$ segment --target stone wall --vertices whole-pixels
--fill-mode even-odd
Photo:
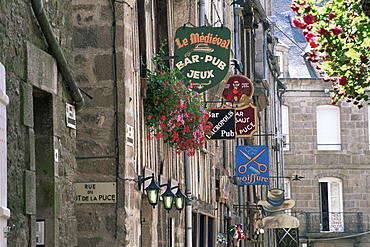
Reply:
[[[4,65],[6,72],[7,91],[10,101],[7,108],[8,122],[8,204],[11,214],[8,224],[11,228],[8,240],[8,246],[35,246],[37,230],[36,221],[41,220],[45,221],[45,244],[52,246],[76,246],[75,231],[76,227],[74,213],[74,188],[72,182],[75,166],[74,152],[75,146],[75,130],[66,127],[65,120],[66,112],[65,103],[73,103],[70,97],[70,92],[66,87],[62,75],[58,72],[57,65],[50,51],[33,12],[30,1],[5,1],[0,10],[1,17],[0,26],[0,62]],[[71,34],[70,1],[48,1],[44,6],[56,37],[67,59],[71,58]]]
[[[285,152],[285,175],[292,177],[296,174],[305,177],[299,181],[291,181],[291,196],[296,202],[294,209],[301,222],[300,231],[300,236],[305,236],[306,223],[305,212],[320,212],[320,202],[319,179],[326,177],[333,177],[342,179],[343,195],[343,212],[361,212],[363,216],[363,230],[368,229],[370,216],[368,199],[370,195],[368,189],[370,179],[368,121],[368,109],[359,109],[354,105],[343,102],[338,103],[340,108],[341,144],[341,151],[317,151],[316,106],[332,103],[330,93],[326,93],[324,89],[330,89],[330,83],[326,83],[319,79],[285,79],[288,88],[284,96],[284,104],[289,107],[290,143],[290,150]],[[365,235],[358,240],[365,246],[369,244],[369,240]],[[316,246],[330,246],[323,243]],[[352,243],[350,238],[346,244]]]

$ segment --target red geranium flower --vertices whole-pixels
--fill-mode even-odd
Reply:
[[[343,76],[338,79],[338,84],[344,86],[348,83],[346,76]]]
[[[306,28],[307,25],[304,23],[300,21],[300,19],[295,18],[294,20],[293,18],[292,24],[293,22],[293,26],[298,27],[296,28],[302,29]]]
[[[315,21],[315,19],[313,15],[309,14],[308,14],[304,16],[303,19],[306,24],[313,24]]]
[[[343,30],[343,28],[339,26],[336,26],[336,27],[332,29],[333,34],[336,35],[340,34]]]

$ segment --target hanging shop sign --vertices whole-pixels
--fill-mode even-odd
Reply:
[[[279,228],[281,229],[276,229],[277,242],[277,246],[280,247],[287,247],[285,246],[294,247],[299,247],[299,228]]]
[[[92,182],[90,183],[75,183],[76,193],[76,203],[116,203],[116,183],[114,182]]]
[[[247,137],[251,137],[258,130],[257,111],[257,107],[252,104],[254,91],[254,86],[250,79],[242,75],[234,75],[229,77],[227,84],[226,84],[222,94],[223,99],[226,101],[223,107],[235,108],[235,137],[238,138]]]
[[[239,180],[239,185],[265,185],[269,184],[269,157],[268,146],[236,146],[236,175]]]
[[[226,101],[230,101],[234,106],[234,104],[241,105],[246,105],[251,103],[252,101],[252,97],[254,92],[254,88],[253,84],[250,79],[242,75],[232,75],[234,76],[230,76],[225,87],[223,91],[222,96]]]
[[[209,122],[211,122],[213,126],[209,135],[206,135],[206,138],[210,140],[222,140],[235,139],[235,110],[233,109],[215,109],[210,112]]]
[[[228,71],[230,60],[230,50],[231,42],[229,29],[225,27],[203,27],[181,27],[177,29],[175,36],[174,43],[175,67],[180,70],[187,80],[192,82],[195,86],[194,91],[203,92],[216,85],[224,79]]]
[[[252,137],[253,134],[258,130],[257,119],[257,107],[251,104],[249,104],[249,105],[241,107],[235,108],[235,130],[236,136],[237,138],[246,137]]]
[[[227,203],[228,199],[229,199],[230,187],[230,173],[229,171],[225,169],[221,169],[220,171],[219,178],[219,193],[220,193],[219,197],[219,201],[222,203]]]

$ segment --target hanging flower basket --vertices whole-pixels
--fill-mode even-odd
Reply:
[[[205,142],[205,136],[210,130],[212,126],[208,121],[209,115],[209,111],[205,108],[205,104],[202,96],[192,90],[192,84],[186,85],[178,76],[180,72],[175,69],[171,70],[163,61],[159,54],[151,61],[156,65],[153,71],[147,69],[147,94],[144,103],[144,111],[145,121],[150,130],[149,139],[159,139],[163,138],[164,142],[175,148],[178,154],[184,152],[189,156],[193,156],[197,150],[204,148]],[[163,44],[160,49],[160,54],[164,54],[163,49]]]
[[[333,106],[339,101],[351,102],[361,108],[365,102],[370,100],[367,91],[370,84],[370,21],[367,8],[368,0],[331,0],[327,1],[307,0],[293,0],[291,8],[297,15],[293,21],[294,26],[301,29],[309,46],[307,51],[308,61],[321,63],[316,67],[326,72],[327,76],[323,80],[332,82],[334,93],[332,99]]]

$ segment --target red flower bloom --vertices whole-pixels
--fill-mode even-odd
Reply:
[[[318,45],[316,42],[311,42],[309,43],[311,48],[315,48],[319,46]]]
[[[339,85],[345,86],[348,82],[346,76],[343,76],[339,78],[338,81]]]
[[[175,140],[179,138],[179,134],[177,132],[173,132],[172,135],[172,139]]]
[[[294,4],[292,4],[290,8],[292,8],[290,9],[298,14],[298,12],[300,8],[298,5]]]
[[[147,120],[151,120],[152,118],[152,116],[148,116],[147,119]]]
[[[328,35],[331,33],[329,31],[323,28],[320,28],[317,32],[322,35]]]
[[[315,21],[315,19],[313,15],[309,14],[308,14],[304,16],[303,19],[306,24],[313,24]]]
[[[300,21],[300,19],[295,18],[295,20],[294,18],[292,22],[293,26],[294,26],[300,29],[302,29],[306,28],[307,25],[304,23]]]
[[[314,42],[318,40],[318,36],[317,36],[313,33],[312,32],[308,32],[305,36],[305,38],[308,43],[310,42]]]
[[[340,34],[343,30],[343,28],[339,26],[336,26],[336,27],[332,29],[333,34],[336,35]]]
[[[334,12],[330,12],[328,15],[328,19],[330,19],[330,20],[334,18],[335,17],[335,13]]]

